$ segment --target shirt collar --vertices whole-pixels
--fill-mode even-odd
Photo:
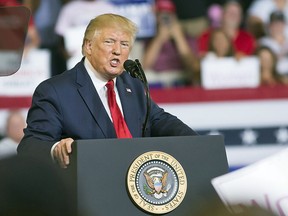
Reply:
[[[100,73],[96,71],[90,62],[86,57],[84,60],[84,65],[97,91],[98,92],[105,86],[108,81],[108,80],[102,77]],[[116,84],[116,78],[113,79],[114,83],[114,87]]]

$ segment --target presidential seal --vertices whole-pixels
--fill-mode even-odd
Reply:
[[[167,213],[177,208],[184,199],[187,188],[187,180],[185,172],[180,163],[172,156],[166,153],[158,151],[152,151],[143,154],[136,158],[132,163],[128,171],[127,178],[127,186],[130,196],[137,206],[147,212],[155,214],[162,214]]]

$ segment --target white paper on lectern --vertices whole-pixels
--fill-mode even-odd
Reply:
[[[229,209],[235,212],[240,210],[235,206],[248,205],[255,205],[272,211],[278,215],[283,216],[288,215],[288,148],[278,153],[261,160],[255,163],[235,171],[215,178],[211,181],[213,186],[224,203]]]

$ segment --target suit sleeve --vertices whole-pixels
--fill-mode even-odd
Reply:
[[[175,116],[167,112],[166,112],[155,103],[151,100],[151,106],[150,119],[151,129],[150,127],[151,132],[151,136],[155,137],[160,136],[189,136],[198,135],[195,131],[188,126]]]
[[[24,136],[18,146],[18,154],[22,154],[43,155],[50,157],[50,152],[53,144],[61,139],[61,130],[62,132],[60,109],[61,109],[59,104],[60,98],[58,98],[56,92],[51,85],[47,82],[46,82],[39,85],[35,91],[33,96],[32,105],[28,112],[27,121],[27,126],[24,130]]]

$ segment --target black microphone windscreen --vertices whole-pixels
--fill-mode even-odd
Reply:
[[[123,65],[125,70],[133,77],[136,78],[139,76],[136,74],[140,73],[138,71],[138,67],[135,61],[129,59],[125,61]]]
[[[124,69],[129,72],[131,72],[132,69],[133,71],[133,69],[136,65],[136,63],[132,60],[129,59],[125,61],[123,67],[124,65]]]

